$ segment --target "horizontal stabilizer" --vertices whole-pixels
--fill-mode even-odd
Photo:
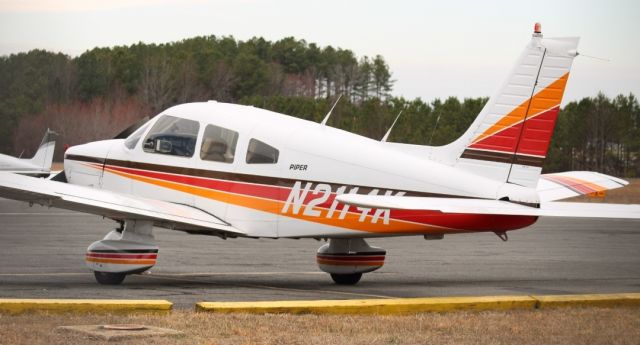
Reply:
[[[188,231],[216,231],[236,235],[246,235],[244,233],[213,215],[187,205],[177,204],[169,202],[138,197],[43,179],[39,179],[2,172],[0,176],[0,197],[6,198],[59,208],[88,213],[119,220],[130,219],[148,220],[153,221],[156,226]]]
[[[560,173],[543,174],[538,182],[537,189],[541,201],[551,201],[564,199],[586,194],[600,193],[605,191],[622,187],[628,185],[627,181],[611,176],[595,172],[585,171],[572,171]]]
[[[482,199],[448,198],[398,196],[384,196],[349,194],[345,194],[335,197],[340,202],[360,207],[383,209],[418,210],[426,210],[439,211],[445,213],[502,215],[535,216],[594,218],[611,218],[640,219],[640,205],[603,204],[593,203],[549,202],[544,203],[538,208],[526,206],[506,201]]]

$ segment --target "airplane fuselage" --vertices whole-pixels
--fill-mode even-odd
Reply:
[[[25,171],[38,170],[42,170],[41,168],[29,163],[28,160],[18,158],[14,157],[8,155],[0,154],[0,171]]]
[[[364,237],[421,234],[440,234],[483,231],[503,232],[528,226],[536,221],[537,217],[452,214],[430,211],[387,210],[361,208],[339,203],[335,200],[336,195],[351,193],[378,195],[457,197],[492,199],[503,198],[533,204],[538,202],[536,190],[498,182],[443,164],[401,152],[388,144],[330,127],[257,108],[212,102],[187,104],[170,108],[153,119],[141,131],[139,140],[132,147],[123,140],[101,141],[70,148],[65,155],[65,173],[70,183],[189,205],[213,214],[256,237]],[[164,115],[196,122],[193,137],[195,151],[188,155],[158,151],[149,140],[150,129]],[[237,132],[234,152],[226,152],[230,159],[209,160],[203,154],[203,134],[210,125]],[[277,158],[273,161],[251,162],[250,151],[256,140],[273,148]]]
[[[7,155],[0,154],[0,172],[9,172],[32,176],[43,177],[49,176],[55,147],[55,137],[56,133],[47,129],[43,139],[35,154],[32,158],[19,158]]]
[[[36,165],[31,163],[29,159],[22,159],[2,154],[0,154],[0,171],[12,172],[26,175],[37,176],[48,176],[50,173],[50,169],[45,169],[41,166]]]

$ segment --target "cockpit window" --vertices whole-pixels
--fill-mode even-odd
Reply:
[[[139,141],[142,136],[150,124],[148,123],[134,131],[125,141],[125,146],[129,149],[133,149]]]
[[[213,161],[228,163],[232,163],[234,160],[235,151],[239,133],[225,128],[213,125],[206,125],[201,148],[200,156],[202,160]]]
[[[251,139],[249,143],[246,159],[246,163],[251,164],[273,164],[277,163],[279,155],[279,151],[273,147],[263,142],[256,139]]]
[[[199,123],[196,121],[165,115],[156,122],[149,132],[145,139],[143,148],[145,152],[156,153],[185,157],[192,157],[195,150],[196,141],[199,128]]]

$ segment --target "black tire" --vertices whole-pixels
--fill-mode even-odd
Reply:
[[[362,276],[362,273],[344,274],[333,274],[332,272],[331,277],[336,284],[341,285],[353,285],[357,284],[360,280]]]
[[[104,272],[94,271],[94,275],[97,282],[104,285],[117,285],[121,284],[124,280],[127,274],[123,273],[116,273]]]

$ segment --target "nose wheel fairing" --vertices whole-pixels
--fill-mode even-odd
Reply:
[[[151,222],[137,221],[125,221],[124,231],[115,230],[108,233],[103,240],[97,241],[91,244],[88,248],[85,257],[85,261],[88,267],[95,272],[95,276],[97,281],[102,284],[115,285],[121,283],[126,275],[130,274],[141,273],[153,267],[156,263],[159,248],[155,243],[152,233],[153,226]]]
[[[345,285],[352,285],[357,283],[360,279],[363,273],[367,273],[381,268],[384,264],[386,253],[385,249],[369,246],[365,240],[360,238],[353,239],[330,239],[328,243],[318,249],[317,254],[317,262],[320,269],[325,272],[329,273],[336,284]]]

